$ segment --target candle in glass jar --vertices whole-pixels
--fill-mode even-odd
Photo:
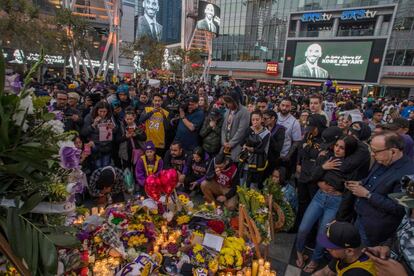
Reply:
[[[252,276],[252,270],[249,266],[249,268],[247,268],[245,272],[245,276]]]
[[[252,276],[257,276],[258,270],[258,261],[256,260],[254,260],[252,264]]]
[[[91,210],[92,215],[98,215],[98,208],[97,207],[93,207]]]
[[[264,266],[264,259],[262,258],[261,257],[258,261],[259,266]]]
[[[270,271],[270,262],[268,261],[266,261],[264,265],[265,269],[269,269]]]
[[[154,247],[154,253],[158,253],[159,251],[159,246],[157,245],[155,246]]]

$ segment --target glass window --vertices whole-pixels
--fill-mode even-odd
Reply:
[[[408,31],[412,29],[412,26],[414,21],[414,17],[408,17],[404,18],[404,21],[402,25],[402,29],[404,30],[408,30]]]
[[[393,63],[394,56],[395,54],[395,50],[388,50],[386,55],[384,65],[392,65]]]
[[[414,57],[414,49],[412,50],[406,50],[406,56],[405,54],[404,64],[402,64],[406,66],[410,66],[414,65],[413,63]]]
[[[399,66],[403,65],[405,53],[405,50],[397,50],[396,53],[394,61],[394,64],[392,65]]]

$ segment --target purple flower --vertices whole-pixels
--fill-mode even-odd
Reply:
[[[87,231],[83,230],[79,232],[78,231],[77,237],[82,243],[85,240],[89,240],[91,236],[91,233]]]
[[[65,146],[60,148],[60,152],[59,153],[61,162],[60,164],[62,168],[67,169],[72,169],[79,168],[80,158],[81,154],[81,150],[77,149],[78,148]]]
[[[63,121],[64,117],[63,113],[61,112],[55,112],[55,120],[62,121]]]

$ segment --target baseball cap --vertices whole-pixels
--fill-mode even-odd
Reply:
[[[336,142],[343,134],[342,130],[339,127],[335,126],[331,126],[333,127],[329,127],[324,130],[321,135],[323,143],[322,142],[321,147],[324,151],[325,150],[329,148],[336,143]]]
[[[406,208],[414,208],[414,175],[407,175],[402,177],[401,181],[401,185],[403,192],[389,194],[389,197],[394,200],[400,205],[401,205]]]
[[[359,248],[361,245],[361,238],[359,233],[357,229],[353,224],[346,222],[333,221],[332,223],[328,224],[325,234],[320,234],[317,239],[318,243],[327,249],[338,249],[355,248]]]
[[[197,95],[191,95],[188,99],[188,101],[194,103],[198,103],[199,99]]]

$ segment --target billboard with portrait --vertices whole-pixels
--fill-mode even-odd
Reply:
[[[138,16],[136,20],[136,25],[135,38],[138,39],[144,36],[146,36],[163,43],[168,44],[180,43],[181,39],[182,9],[182,0],[138,0]]]
[[[370,39],[368,40],[320,40],[304,41],[288,40],[285,55],[283,78],[325,80],[328,78],[345,81],[351,81],[377,83],[386,43],[386,39]]]
[[[208,2],[204,1],[199,1],[198,12],[197,25],[197,29],[202,30],[208,31],[214,33],[218,36],[220,25],[220,9],[218,6]]]

